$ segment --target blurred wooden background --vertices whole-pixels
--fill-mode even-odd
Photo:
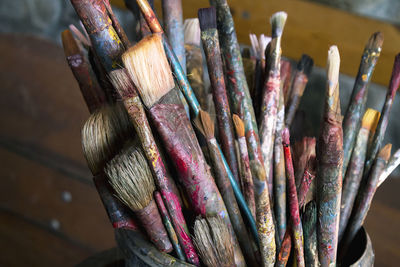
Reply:
[[[0,102],[0,151],[2,182],[0,189],[0,266],[71,266],[97,252],[115,246],[113,232],[91,180],[91,175],[85,164],[80,145],[80,129],[89,114],[86,108],[76,83],[65,61],[62,49],[54,44],[37,38],[12,35],[0,35],[0,46],[2,57],[0,64],[1,95]],[[284,55],[297,59],[304,52],[310,53],[315,58],[318,65],[324,66],[328,46],[338,41],[342,56],[342,71],[352,75],[356,74],[360,53],[371,32],[379,29],[385,32],[386,41],[383,54],[376,70],[376,81],[387,84],[395,53],[400,47],[400,37],[397,29],[391,25],[362,18],[318,5],[293,0],[269,1],[232,1],[239,39],[245,43],[249,32],[269,32],[268,16],[279,9],[290,13],[283,44]],[[398,197],[399,179],[392,178],[379,189],[366,222],[366,228],[371,237],[376,254],[376,266],[396,266],[400,260],[400,204]],[[195,17],[197,8],[207,6],[207,1],[194,1],[184,0],[185,17]],[[356,31],[348,25],[362,24]]]

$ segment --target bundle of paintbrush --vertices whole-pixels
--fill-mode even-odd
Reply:
[[[134,255],[144,258],[137,246],[145,246],[150,253],[146,263],[159,264],[221,266],[284,266],[293,262],[298,266],[330,266],[340,262],[363,223],[376,190],[400,163],[400,150],[390,157],[391,145],[382,144],[393,100],[400,83],[400,54],[396,58],[387,96],[381,112],[366,108],[368,85],[381,50],[383,39],[381,32],[373,34],[365,47],[349,105],[343,118],[340,110],[339,89],[340,56],[338,48],[333,46],[328,50],[326,90],[322,118],[319,137],[308,137],[295,121],[313,66],[313,58],[304,54],[292,72],[292,62],[281,57],[287,13],[278,11],[271,18],[271,37],[250,35],[253,55],[247,49],[243,60],[234,28],[233,18],[226,0],[210,0],[212,7],[200,9],[197,18],[188,19],[183,23],[181,1],[162,0],[165,33],[147,0],[126,1],[130,10],[140,10],[140,25],[134,29],[141,38],[135,45],[129,41],[113,13],[108,0],[70,0],[81,20],[82,32],[73,26],[62,33],[63,46],[68,63],[77,81],[91,114],[82,130],[83,151],[111,223],[116,230],[118,243],[129,259]],[[210,82],[210,88],[206,87],[206,75]],[[297,134],[295,139],[290,137],[290,132]]]

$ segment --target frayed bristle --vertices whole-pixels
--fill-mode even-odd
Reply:
[[[200,46],[201,42],[201,39],[200,34],[201,34],[199,22],[198,18],[192,18],[184,20],[184,26],[183,24],[184,30],[184,40],[185,44]]]
[[[171,70],[163,48],[162,37],[160,34],[152,34],[144,38],[134,46],[130,48],[122,55],[122,59],[127,70],[130,76],[137,88],[143,102],[148,108],[152,107],[157,101],[175,87],[175,85]]]
[[[245,134],[245,129],[243,121],[242,121],[238,115],[234,114],[233,115],[233,120],[235,128],[237,135],[239,138],[244,136]]]
[[[118,69],[110,72],[109,75],[110,80],[113,86],[117,91],[123,100],[124,99],[129,98],[137,95],[135,86],[134,86],[133,82],[129,77],[125,69]]]
[[[219,217],[209,217],[211,218],[204,219],[200,218],[196,219],[194,226],[194,243],[199,253],[200,257],[206,266],[212,267],[221,266],[234,266],[234,254],[233,249],[232,238],[228,229],[226,225],[223,220]]]
[[[206,111],[200,110],[199,115],[203,130],[204,130],[204,133],[207,139],[211,139],[214,138],[214,124],[210,116]]]
[[[374,32],[376,33],[372,34],[367,43],[366,48],[366,49],[377,50],[380,52],[383,44],[384,38],[384,34],[380,32]]]
[[[368,108],[364,114],[363,118],[362,119],[362,127],[372,132],[375,132],[375,130],[378,124],[380,116],[380,112],[376,110],[369,108]]]
[[[95,175],[101,172],[105,165],[122,147],[124,142],[133,137],[134,131],[132,125],[123,105],[117,104],[114,106],[106,106],[92,113],[85,123],[81,131],[82,145],[82,150],[87,162],[87,164],[93,174]]]
[[[105,169],[105,172],[109,178],[111,184],[120,200],[133,210],[140,210],[146,207],[153,198],[153,194],[155,187],[151,171],[140,147],[131,144],[108,163]]]
[[[68,57],[81,53],[76,40],[72,34],[70,30],[65,30],[61,33],[61,37],[64,50],[65,56]]]
[[[297,66],[298,71],[301,71],[308,77],[311,73],[313,65],[313,59],[309,56],[305,54],[303,54],[300,61],[299,62]]]
[[[388,161],[390,157],[391,154],[392,144],[388,143],[390,144],[386,144],[379,152],[377,156],[380,158],[385,159],[383,160]]]
[[[212,29],[216,28],[217,24],[216,19],[216,10],[214,6],[207,8],[202,8],[198,10],[198,15],[200,26],[201,31],[204,31],[208,29]]]
[[[291,145],[290,144],[290,133],[288,128],[286,126],[282,131],[282,143],[287,146]]]
[[[336,90],[339,79],[340,59],[339,51],[338,50],[337,46],[331,46],[328,52],[327,69],[327,73],[329,84],[330,84],[329,89]],[[333,92],[329,92],[329,96],[333,94]]]
[[[281,37],[283,32],[284,27],[286,22],[287,17],[287,13],[283,11],[282,11],[274,13],[271,17],[270,22],[272,26],[272,38]]]

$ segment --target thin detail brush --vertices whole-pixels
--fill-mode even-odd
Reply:
[[[336,258],[338,242],[339,220],[342,183],[343,144],[342,119],[340,110],[339,89],[339,75],[340,59],[339,52],[336,46],[331,46],[328,52],[327,71],[327,81],[324,114],[317,149],[318,168],[317,173],[318,178],[317,183],[318,227],[318,250],[319,260],[322,266],[336,265]]]
[[[214,136],[214,124],[209,115],[201,110],[199,116],[201,124],[197,126],[205,136],[207,143],[212,165],[212,169],[216,183],[221,194],[228,211],[230,220],[232,224],[232,227],[242,249],[246,262],[251,265],[257,265],[252,247],[252,243],[240,212],[229,178],[223,165],[224,165],[221,155],[221,152],[217,146],[217,141]]]
[[[341,207],[338,239],[341,240],[347,225],[360,184],[363,172],[369,137],[374,132],[379,120],[380,114],[378,111],[368,108],[363,117],[361,127],[357,136],[352,155],[347,170],[343,184],[341,202]]]
[[[364,49],[363,53],[350,100],[343,121],[343,148],[344,152],[343,167],[343,175],[346,174],[346,170],[348,166],[356,139],[356,135],[360,127],[362,117],[365,110],[366,103],[368,92],[368,87],[376,64],[379,58],[384,38],[382,33],[376,31],[369,39]]]
[[[302,224],[300,219],[299,206],[296,189],[293,165],[290,148],[290,140],[289,131],[286,127],[282,132],[282,142],[284,149],[286,171],[286,175],[288,184],[288,189],[289,215],[289,220],[291,224],[292,235],[294,246],[295,253],[296,257],[296,266],[301,267],[305,267],[304,258],[304,248],[303,233]]]
[[[216,12],[214,7],[199,9],[198,14],[201,31],[201,38],[203,45],[204,52],[205,52],[214,101],[219,132],[219,139],[221,143],[221,148],[223,152],[236,181],[239,182],[238,164],[234,144],[234,137],[232,120],[224,77],[222,60],[221,56],[217,30],[216,27]]]
[[[382,184],[397,167],[400,163],[400,149],[398,149],[391,157],[388,162],[381,174],[379,178],[378,187]]]

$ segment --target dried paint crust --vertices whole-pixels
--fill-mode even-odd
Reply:
[[[148,110],[159,133],[167,152],[171,158],[179,175],[179,179],[194,210],[195,214],[204,216],[221,216],[231,229],[229,216],[220,193],[211,174],[208,166],[204,158],[190,122],[186,115],[182,104],[178,98],[176,89],[173,89],[156,104]],[[235,254],[240,262],[244,261],[239,248]]]
[[[317,242],[317,209],[314,200],[306,205],[305,210],[303,217],[304,248],[305,262],[306,266],[313,267],[319,267],[318,255]]]
[[[356,198],[358,190],[360,185],[363,172],[366,155],[367,146],[370,132],[366,128],[361,128],[357,136],[356,141],[349,165],[346,174],[345,178],[343,182],[340,216],[339,231],[339,241],[341,240],[350,217],[354,202]]]
[[[133,94],[124,98],[124,104],[131,118],[138,136],[141,141],[147,159],[154,174],[156,184],[166,205],[176,231],[180,243],[185,253],[187,260],[191,263],[198,265],[199,263],[199,259],[192,243],[185,219],[183,215],[181,206],[182,204],[179,198],[179,194],[175,184],[170,175],[168,174],[161,156],[153,136],[142,104],[137,94]]]
[[[233,126],[231,118],[231,114],[228,99],[225,83],[222,60],[221,57],[217,31],[216,29],[210,29],[201,32],[201,37],[207,61],[208,71],[210,79],[215,107],[219,131],[219,135],[222,149],[227,161],[236,181],[239,182],[238,166],[234,142]]]

